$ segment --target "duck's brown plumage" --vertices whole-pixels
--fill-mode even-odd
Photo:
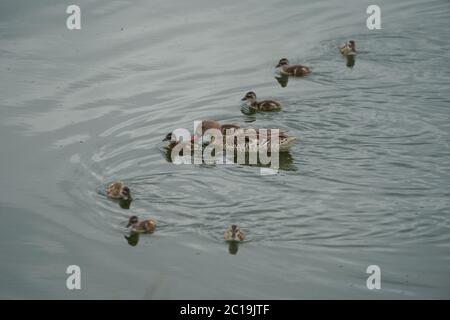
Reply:
[[[242,101],[248,101],[250,104],[250,109],[254,111],[276,111],[281,109],[281,104],[273,100],[269,100],[257,101],[257,98],[255,93],[251,91],[250,90],[242,99]]]
[[[245,235],[239,227],[240,226],[234,225],[230,225],[224,234],[224,239],[227,241],[242,241],[245,239]]]
[[[203,120],[201,124],[201,133],[199,132],[200,126],[196,129],[196,134],[200,135],[205,133],[207,130],[211,129],[215,129],[220,130],[222,134],[226,134],[227,129],[236,129],[240,128],[240,126],[236,124],[221,124],[218,122],[214,120],[208,119],[210,120]]]
[[[153,219],[149,219],[141,221],[138,220],[137,216],[131,216],[129,220],[127,227],[131,227],[133,232],[144,233],[152,233],[155,231],[156,227],[156,223]]]
[[[174,148],[176,146],[181,150],[185,143],[189,150],[194,151],[194,140],[198,139],[202,134],[207,133],[208,130],[213,129],[219,130],[223,136],[223,143],[227,145],[227,133],[237,135],[235,136],[245,135],[245,146],[238,145],[239,139],[233,139],[234,147],[243,147],[248,151],[250,145],[256,145],[255,142],[260,145],[264,145],[269,149],[271,149],[271,144],[272,138],[271,136],[272,130],[278,130],[279,146],[279,152],[285,152],[289,150],[297,139],[294,137],[288,135],[284,130],[272,128],[273,129],[266,129],[267,135],[260,133],[261,129],[247,128],[242,128],[238,125],[234,124],[220,124],[219,122],[209,119],[211,120],[204,120],[196,129],[196,134],[190,141],[181,142],[177,142],[177,140],[172,134],[168,134],[164,140],[170,140],[169,146],[169,150]],[[205,144],[214,143],[214,138],[212,138],[210,142],[204,142]],[[258,139],[264,137],[264,142]]]
[[[107,196],[114,199],[122,199],[127,200],[131,199],[130,190],[127,186],[125,186],[123,182],[119,181],[115,181],[108,186],[106,190]]]
[[[311,73],[311,69],[309,67],[301,65],[290,65],[288,59],[284,58],[281,58],[276,68],[280,68],[280,73],[285,75],[296,76],[305,76]]]
[[[354,55],[356,54],[356,50],[355,41],[351,40],[350,40],[343,46],[339,48],[340,51],[342,55],[346,56],[349,55]]]
[[[231,132],[237,136],[241,135],[245,136],[245,147],[247,150],[251,144],[255,145],[255,142],[258,142],[258,145],[265,145],[270,151],[272,138],[271,135],[273,130],[278,130],[279,146],[279,151],[284,152],[289,150],[297,139],[294,137],[288,135],[284,130],[272,128],[273,129],[267,129],[265,134],[259,131],[263,129],[245,128],[241,128],[236,125],[232,125],[231,129],[235,129]],[[225,125],[221,125],[217,121],[211,120],[207,120],[202,122],[202,128],[207,130],[212,128],[216,129],[220,128],[222,132]],[[234,139],[233,142],[236,147],[242,147],[238,145],[239,139]],[[225,135],[224,136],[224,143],[227,143]],[[264,137],[265,141],[261,141],[262,137]],[[256,137],[257,141],[253,141]]]

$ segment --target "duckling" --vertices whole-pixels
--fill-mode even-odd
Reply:
[[[355,41],[354,40],[350,40],[343,46],[339,48],[340,51],[342,55],[346,56],[349,55],[355,55],[356,53]]]
[[[270,150],[272,140],[271,133],[272,129],[268,129],[264,137],[265,141],[259,141],[260,137],[260,129],[246,128],[241,128],[237,125],[225,124],[222,125],[218,122],[214,120],[206,120],[201,123],[202,132],[205,132],[210,129],[216,129],[221,130],[222,134],[224,134],[223,141],[226,145],[227,141],[225,134],[226,134],[225,129],[230,129],[234,130],[233,134],[238,135],[245,135],[245,143],[244,147],[246,151],[250,151],[250,146],[257,144],[260,146],[266,146]],[[293,145],[297,139],[294,137],[287,135],[285,131],[278,129],[279,147],[279,152],[287,152]],[[242,147],[238,143],[239,139],[233,139],[234,147]]]
[[[131,216],[127,225],[127,228],[132,227],[132,231],[134,232],[141,233],[153,233],[156,227],[156,223],[155,221],[151,219],[145,220],[139,222],[139,220],[137,216]]]
[[[130,189],[126,186],[125,186],[123,182],[117,181],[112,183],[108,186],[106,190],[107,196],[113,199],[130,200],[132,200]]]
[[[247,92],[245,96],[240,100],[243,101],[248,101],[249,105],[249,108],[253,111],[276,111],[281,109],[281,104],[275,101],[271,100],[267,100],[259,101],[258,103],[257,98],[255,93],[251,91]]]
[[[290,66],[287,58],[281,58],[276,68],[280,68],[280,73],[285,75],[296,76],[305,76],[311,73],[311,69],[308,67],[301,65],[296,65]]]
[[[245,239],[245,235],[238,226],[233,224],[234,225],[230,225],[226,231],[225,230],[224,237],[225,241],[234,241],[232,242],[238,241],[242,241]]]
[[[183,141],[178,138],[173,132],[169,132],[162,141],[169,141],[169,149],[173,149],[175,146],[179,145],[183,146],[182,145],[194,146],[192,145],[197,141],[198,137],[194,135],[192,135],[190,141]]]

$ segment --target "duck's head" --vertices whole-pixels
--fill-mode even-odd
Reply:
[[[124,186],[121,190],[121,195],[122,199],[126,200],[130,200],[132,199],[131,196],[131,192],[129,188],[130,187]]]
[[[283,58],[281,59],[280,59],[278,64],[277,64],[276,68],[278,68],[282,66],[288,66],[289,64],[289,62],[287,58]]]
[[[174,143],[180,142],[177,136],[173,133],[171,132],[169,133],[168,133],[162,141],[168,141]],[[192,136],[191,137],[191,142],[195,142],[198,138],[198,137],[194,135]]]
[[[245,96],[240,100],[242,101],[255,101],[256,99],[256,94],[254,92],[250,91],[251,92],[247,92]]]
[[[169,133],[168,133],[162,141],[172,141],[172,138],[175,138],[172,132],[171,132]]]
[[[232,225],[230,226],[231,236],[232,240],[238,241],[239,239],[238,240],[238,235],[241,231],[239,227],[236,225]]]
[[[137,216],[131,216],[129,219],[127,226],[127,228],[131,227],[132,226],[136,226],[134,225],[138,224],[139,220]]]
[[[354,40],[350,40],[348,43],[348,45],[352,51],[356,51],[355,41]]]

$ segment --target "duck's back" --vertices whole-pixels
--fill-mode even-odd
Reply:
[[[154,231],[156,227],[156,222],[152,220],[146,220],[141,222],[140,221],[138,228],[141,231],[146,233],[150,233],[154,232]]]
[[[113,182],[113,183],[109,185],[106,191],[108,196],[114,198],[120,197],[120,192],[122,188],[123,185],[122,182]]]
[[[266,100],[259,102],[257,106],[258,110],[263,111],[273,111],[280,110],[281,108],[280,102],[279,104],[278,102],[271,100]]]
[[[285,69],[285,72],[291,75],[296,76],[303,76],[308,74],[312,71],[307,67],[302,65],[293,65],[295,66],[290,66]]]

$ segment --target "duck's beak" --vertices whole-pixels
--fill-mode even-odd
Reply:
[[[126,227],[127,228],[128,228],[132,225],[131,224],[129,221]]]
[[[166,137],[161,141],[166,142],[164,141],[168,141],[170,140]]]
[[[282,64],[278,63],[275,68],[278,68],[282,66],[280,65]]]
[[[242,101],[246,101],[248,99],[244,96],[241,100]]]

